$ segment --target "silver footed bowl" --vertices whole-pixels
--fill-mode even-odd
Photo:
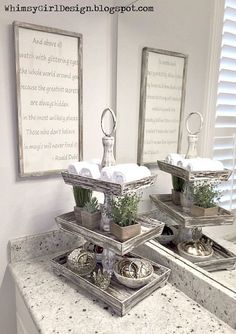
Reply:
[[[119,282],[124,285],[130,288],[134,289],[139,288],[143,286],[148,283],[151,279],[154,271],[153,267],[149,261],[143,259],[133,258],[124,258],[115,263],[114,270],[114,274]]]
[[[181,256],[193,262],[197,262],[209,260],[212,256],[214,252],[212,247],[209,243],[205,243],[204,241],[197,240],[199,241],[188,241],[182,242],[177,245],[178,250]]]

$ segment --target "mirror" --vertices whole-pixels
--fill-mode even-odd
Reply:
[[[209,82],[209,67],[211,62],[209,58],[211,46],[211,30],[212,20],[214,16],[215,0],[185,1],[160,0],[158,1],[150,0],[147,4],[154,7],[154,13],[127,13],[123,15],[118,15],[117,67],[117,109],[118,121],[117,136],[118,140],[116,150],[118,160],[124,162],[137,162],[138,137],[141,72],[142,51],[144,47],[166,50],[188,55],[188,67],[187,72],[185,106],[183,113],[184,121],[190,112],[197,111],[202,112],[204,119],[206,112],[211,112],[204,103]],[[183,262],[204,273],[213,280],[218,282],[232,291],[236,292],[236,269],[210,272],[193,264],[182,257]],[[236,254],[236,236],[232,241],[222,239],[226,234],[233,230],[233,226],[225,225],[220,228],[210,227],[204,232],[230,252]],[[152,193],[170,193],[170,176],[165,175],[158,171],[158,177],[156,189],[151,189]],[[187,132],[183,127],[182,154],[187,152]],[[203,152],[204,143],[200,134],[199,143],[199,153]],[[148,1],[137,1],[135,5],[145,5]],[[193,126],[192,131],[199,127],[199,119]],[[172,153],[172,149],[165,154]],[[223,16],[223,5],[221,15]],[[127,150],[127,142],[129,145]],[[151,209],[149,206],[147,211]]]
[[[212,272],[210,276],[215,280],[219,282],[226,287],[230,289],[234,292],[236,292],[236,270],[235,265],[233,270],[225,270]],[[234,254],[236,254],[236,235],[231,235],[232,238],[231,241],[225,239],[214,237],[214,240],[217,240],[219,244],[220,244],[226,249]]]
[[[138,138],[138,148],[137,159],[139,164],[156,164],[156,160],[164,160],[166,156],[166,152],[176,153],[180,151],[182,136],[183,112],[185,93],[185,88],[187,64],[187,56],[176,52],[144,47],[142,53],[141,83],[140,94],[139,129]]]

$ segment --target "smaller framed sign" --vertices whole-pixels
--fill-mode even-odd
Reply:
[[[164,159],[168,153],[175,153],[180,152],[182,133],[183,114],[185,94],[185,90],[187,63],[187,55],[169,51],[144,47],[142,54],[141,85],[140,98],[139,130],[138,137],[138,145],[137,160],[139,164],[156,164],[156,161]]]

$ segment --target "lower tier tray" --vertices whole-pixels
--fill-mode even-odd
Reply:
[[[154,195],[150,195],[150,198],[154,203],[157,208],[167,214],[172,219],[177,223],[183,226],[188,227],[201,227],[221,225],[231,225],[234,223],[235,217],[232,213],[225,209],[220,207],[219,206],[218,215],[214,216],[204,216],[198,217],[194,216],[190,213],[186,213],[182,211],[182,207],[173,203],[172,199],[170,194],[156,194]]]
[[[69,232],[76,235],[81,236],[95,244],[105,248],[108,248],[114,252],[119,255],[124,255],[129,252],[134,248],[157,236],[161,234],[163,230],[165,224],[164,223],[154,219],[142,216],[137,219],[141,224],[141,233],[138,235],[126,241],[122,242],[118,241],[111,233],[98,230],[91,230],[87,228],[76,223],[74,212],[70,212],[59,216],[55,218],[58,225],[62,230]]]
[[[51,260],[52,265],[56,274],[62,275],[83,289],[87,291],[94,296],[100,299],[112,308],[114,312],[121,316],[125,315],[132,307],[141,301],[152,293],[157,289],[165,285],[169,277],[171,270],[152,261],[148,260],[153,266],[154,272],[150,282],[144,286],[140,288],[136,289],[130,289],[119,283],[113,275],[110,285],[106,291],[103,290],[94,284],[90,276],[82,277],[78,274],[68,268],[66,264],[68,252],[56,257]]]
[[[194,264],[204,269],[209,272],[211,272],[223,270],[231,270],[235,269],[236,265],[236,255],[219,244],[212,239],[204,235],[203,234],[203,238],[204,238],[206,242],[208,242],[212,243],[212,247],[214,251],[213,255],[212,256],[210,260],[199,262],[194,262]],[[180,256],[181,256],[178,251],[177,247],[174,243],[170,243],[170,244],[164,246],[166,247],[172,251]]]

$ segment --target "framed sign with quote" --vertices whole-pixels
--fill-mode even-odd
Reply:
[[[16,77],[17,105],[18,113],[19,155],[19,171],[21,177],[55,174],[66,169],[71,161],[81,160],[83,155],[82,130],[82,35],[77,33],[19,22],[14,22]]]
[[[139,164],[156,164],[157,159],[160,160],[164,159],[168,153],[175,153],[180,151],[181,140],[182,136],[183,111],[184,105],[186,76],[187,62],[187,56],[183,54],[174,52],[144,47],[142,54],[141,86],[140,99],[139,129],[138,142],[138,150],[137,159]]]

